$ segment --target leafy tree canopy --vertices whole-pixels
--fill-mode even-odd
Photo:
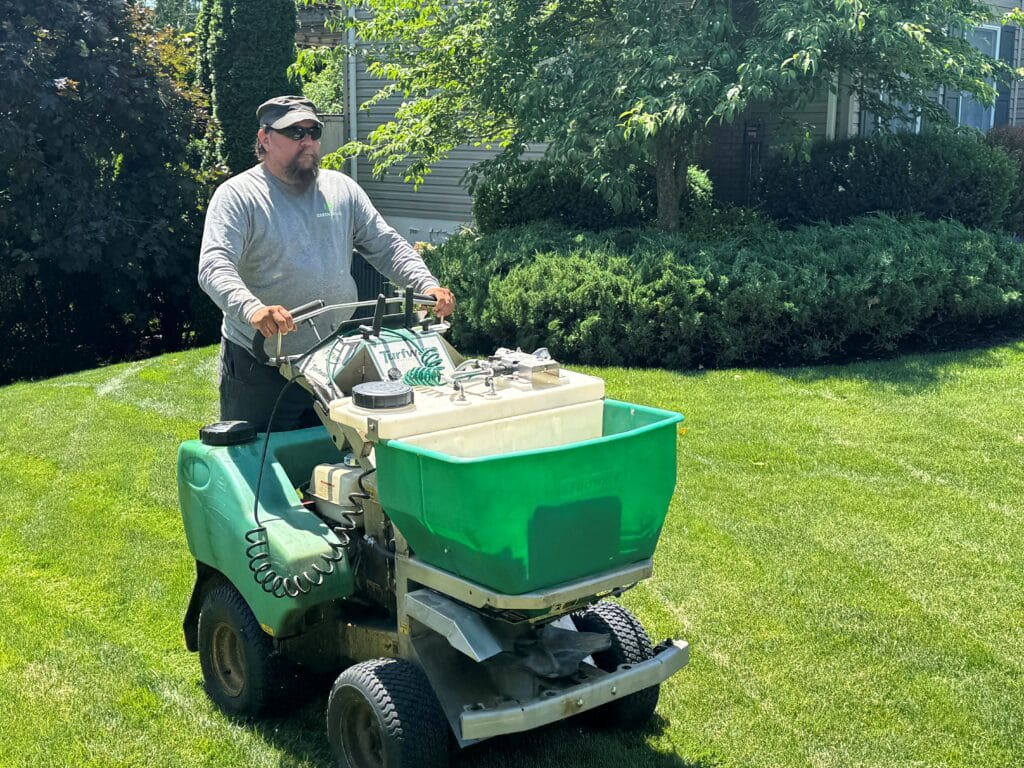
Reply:
[[[344,50],[339,48],[321,47],[311,47],[298,50],[296,61],[288,71],[301,82],[303,95],[313,101],[319,114],[341,114],[344,110]]]
[[[54,371],[134,352],[139,339],[161,332],[167,346],[179,344],[191,288],[195,247],[197,183],[186,164],[187,139],[194,127],[192,105],[155,63],[154,33],[144,9],[105,0],[0,0],[0,82],[4,83],[0,120],[0,315],[5,344],[21,344],[31,351],[34,372]]]
[[[369,18],[336,23],[356,25],[371,73],[392,82],[376,98],[399,94],[405,99],[394,120],[375,130],[368,142],[347,145],[345,154],[367,153],[379,171],[403,162],[407,179],[419,183],[435,161],[460,144],[478,142],[504,147],[499,163],[517,157],[527,142],[549,142],[548,156],[582,169],[616,209],[635,204],[637,192],[628,169],[645,164],[657,173],[659,225],[669,229],[678,225],[679,202],[685,191],[686,170],[712,122],[733,120],[754,102],[799,107],[842,82],[856,91],[865,107],[883,118],[907,111],[940,122],[949,118],[930,94],[940,86],[965,91],[988,103],[996,97],[992,79],[1008,76],[1008,68],[970,48],[961,31],[990,18],[988,6],[975,0],[687,0],[485,0],[455,4],[445,0],[366,0]]]

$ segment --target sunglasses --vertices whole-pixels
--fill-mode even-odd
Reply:
[[[278,129],[265,126],[265,128],[281,134],[294,141],[300,141],[308,135],[314,140],[320,140],[322,133],[322,127],[318,126],[308,127],[294,126]]]

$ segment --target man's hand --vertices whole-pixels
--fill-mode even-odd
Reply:
[[[442,287],[435,287],[424,290],[424,293],[434,298],[437,303],[434,308],[434,313],[440,318],[446,317],[452,313],[455,307],[455,299],[454,295],[448,288]]]
[[[268,338],[278,333],[284,334],[297,329],[291,315],[287,309],[280,305],[265,306],[256,312],[250,320],[251,325],[261,333],[264,337]]]

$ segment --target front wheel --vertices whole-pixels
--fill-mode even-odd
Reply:
[[[629,610],[618,604],[609,602],[599,602],[571,616],[578,631],[609,635],[612,644],[608,650],[592,654],[595,665],[606,672],[612,672],[625,664],[637,664],[651,659],[654,655],[650,638],[640,623]],[[655,685],[588,712],[595,724],[610,727],[635,728],[643,726],[653,715],[659,699],[660,686]]]
[[[333,686],[328,703],[327,722],[328,736],[340,768],[444,768],[448,763],[448,723],[429,682],[420,667],[404,660],[383,658],[356,664],[341,673]]]
[[[279,702],[286,688],[286,674],[284,662],[275,652],[271,638],[264,632],[240,593],[230,583],[211,590],[203,601],[198,620],[198,652],[207,694],[222,711],[234,717],[251,718],[264,714]]]

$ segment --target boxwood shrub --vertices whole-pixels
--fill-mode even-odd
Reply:
[[[790,364],[838,359],[895,350],[905,343],[935,343],[1024,321],[1024,247],[1007,236],[969,229],[955,222],[906,221],[876,215],[844,225],[819,225],[781,231],[770,225],[740,227],[731,232],[669,234],[650,230],[618,230],[581,234],[553,225],[534,225],[483,236],[465,233],[426,254],[431,266],[458,294],[459,307],[452,333],[454,343],[462,349],[488,352],[499,346],[518,345],[528,350],[547,345],[557,359],[588,364],[673,367]]]
[[[1004,219],[1004,228],[1019,235],[1024,235],[1024,126],[1003,126],[991,130],[986,136],[986,142],[991,146],[998,147],[1012,159],[1017,172],[1016,185],[1011,197]]]
[[[821,221],[839,224],[868,213],[915,214],[931,220],[952,219],[972,227],[1002,228],[1017,186],[1018,167],[1003,150],[986,144],[980,135],[938,132],[919,134],[883,135],[818,144],[812,151],[810,161],[777,159],[766,167],[757,195],[765,211],[775,219],[788,225]]]
[[[544,160],[524,161],[491,169],[481,174],[473,190],[473,215],[477,228],[482,232],[489,233],[526,224],[546,221],[581,230],[601,230],[613,227],[635,226],[652,222],[656,214],[656,193],[655,180],[652,174],[635,171],[635,180],[639,189],[639,202],[634,208],[617,212],[592,187],[588,187],[582,175],[576,170]],[[684,215],[711,209],[713,202],[713,188],[706,171],[695,166],[689,166],[687,175],[689,194],[681,205]]]

